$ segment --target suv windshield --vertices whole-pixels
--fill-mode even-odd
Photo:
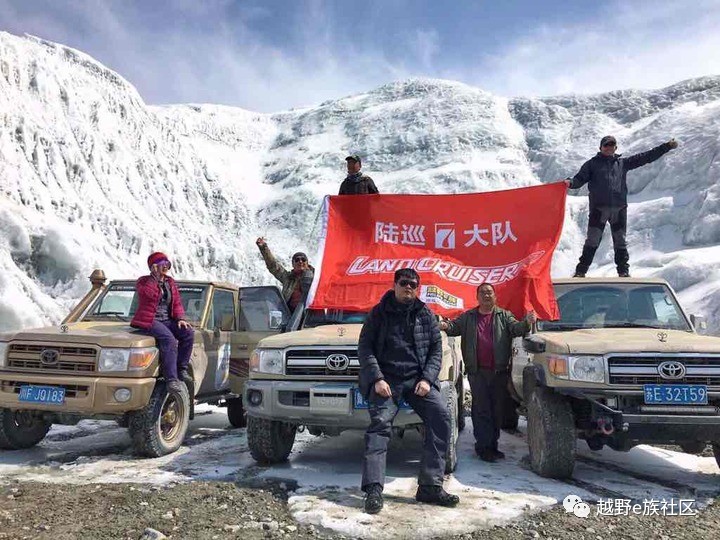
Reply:
[[[130,322],[137,308],[137,301],[134,283],[111,283],[105,291],[83,318],[83,320],[98,321],[121,321]],[[182,284],[178,283],[178,288],[188,321],[198,323],[202,316],[208,287],[201,285]]]
[[[668,287],[661,284],[556,284],[554,287],[561,315],[560,321],[540,321],[537,328],[542,331],[567,330],[586,328],[655,328],[691,331],[687,321]]]
[[[331,309],[308,309],[305,313],[303,328],[311,328],[324,325],[349,324],[363,324],[368,313],[357,311],[350,311]]]

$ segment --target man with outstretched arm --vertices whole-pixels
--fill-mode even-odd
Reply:
[[[672,149],[677,148],[678,143],[673,139],[648,151],[625,157],[616,153],[617,145],[615,137],[607,135],[600,140],[600,151],[592,158],[584,163],[579,171],[572,179],[568,178],[564,180],[569,189],[578,189],[587,183],[589,190],[589,218],[587,235],[583,250],[573,277],[585,277],[600,243],[606,224],[610,223],[615,255],[614,259],[619,277],[629,277],[629,255],[626,242],[627,214],[627,185],[626,178],[627,172],[653,162]]]
[[[382,509],[387,449],[394,419],[398,413],[400,400],[405,400],[421,418],[426,427],[416,497],[416,501],[450,507],[458,504],[459,498],[443,490],[446,451],[451,434],[449,413],[440,393],[437,381],[442,361],[442,341],[437,319],[424,303],[417,298],[420,277],[415,270],[406,268],[395,271],[393,286],[371,310],[362,328],[359,340],[360,388],[369,403],[370,424],[366,432],[361,487],[366,494],[365,512],[376,515]]]
[[[313,280],[314,274],[314,267],[309,264],[307,255],[302,252],[297,252],[291,257],[292,265],[292,270],[286,270],[282,264],[278,262],[268,246],[264,238],[261,237],[256,240],[257,245],[269,271],[282,285],[282,295],[292,313],[301,302],[309,290]]]
[[[506,456],[497,448],[504,411],[505,396],[510,379],[512,338],[526,335],[536,321],[536,314],[531,310],[523,321],[518,321],[511,312],[498,307],[496,294],[492,283],[483,283],[477,289],[478,306],[465,312],[452,321],[441,321],[440,328],[450,336],[461,336],[461,346],[464,366],[471,387],[472,399],[471,415],[475,440],[475,453],[484,461],[493,462]]]

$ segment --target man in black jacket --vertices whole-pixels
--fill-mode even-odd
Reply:
[[[362,194],[378,194],[379,192],[372,178],[361,173],[361,159],[359,155],[351,155],[346,157],[347,171],[348,175],[340,185],[339,195]]]
[[[493,285],[484,282],[477,289],[478,306],[465,312],[452,321],[442,321],[439,327],[446,332],[448,336],[462,336],[461,343],[464,368],[471,386],[472,400],[471,414],[475,441],[475,451],[483,461],[493,462],[506,456],[497,448],[502,421],[511,365],[512,338],[527,334],[536,320],[535,312],[529,312],[524,321],[518,321],[512,313],[497,306],[497,299]]]
[[[606,223],[610,223],[615,254],[615,262],[619,277],[629,277],[629,255],[626,242],[627,212],[627,190],[626,176],[628,171],[653,162],[672,149],[677,147],[678,143],[673,139],[648,151],[627,157],[615,153],[617,146],[616,139],[612,136],[604,136],[600,143],[600,152],[585,163],[574,177],[565,179],[567,186],[571,189],[577,189],[588,183],[589,191],[589,219],[587,235],[582,254],[573,277],[585,277],[602,237]]]
[[[362,490],[366,492],[365,511],[371,514],[379,513],[383,506],[382,490],[384,485],[387,449],[394,419],[398,412],[400,400],[405,400],[422,419],[425,427],[425,436],[416,496],[417,501],[446,506],[458,505],[459,497],[446,493],[443,487],[446,449],[451,435],[448,409],[441,396],[437,382],[442,362],[442,342],[437,319],[417,295],[420,279],[416,271],[411,269],[401,269],[395,272],[393,289],[388,291],[371,311],[364,324],[359,338],[360,388],[369,403],[370,424],[365,435],[365,452],[363,462]]]

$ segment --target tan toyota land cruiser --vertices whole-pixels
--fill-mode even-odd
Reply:
[[[175,451],[182,443],[196,403],[213,403],[227,406],[230,424],[244,427],[245,417],[241,399],[250,353],[260,339],[280,331],[287,318],[287,312],[267,308],[275,304],[282,306],[282,299],[277,287],[257,287],[241,288],[227,283],[177,280],[187,320],[195,327],[195,342],[191,358],[190,373],[194,382],[188,384],[188,394],[168,393],[160,376],[158,352],[153,338],[128,326],[137,306],[134,281],[113,281],[106,285],[104,273],[97,269],[91,277],[92,288],[59,326],[0,334],[0,449],[18,449],[31,447],[43,439],[53,424],[74,424],[83,418],[112,419],[129,428],[135,452],[154,457]]]
[[[591,450],[599,450],[605,445],[616,450],[626,451],[641,443],[676,444],[689,453],[701,452],[707,443],[712,443],[716,459],[720,463],[720,376],[720,338],[699,335],[694,326],[705,328],[705,323],[698,318],[686,316],[668,282],[658,279],[612,278],[576,278],[554,281],[554,287],[561,313],[560,321],[538,321],[537,332],[514,342],[512,379],[514,388],[527,413],[527,437],[532,469],[542,476],[560,478],[570,477],[574,468],[577,437],[584,439]]]
[[[340,310],[305,310],[297,309],[288,326],[295,330],[261,340],[250,359],[250,377],[246,384],[245,401],[248,418],[248,443],[251,454],[256,461],[264,464],[282,462],[289,457],[298,428],[306,428],[313,435],[339,435],[342,431],[350,429],[365,430],[369,423],[367,403],[358,389],[358,339],[366,313]],[[464,425],[462,401],[463,391],[462,364],[458,338],[449,338],[443,333],[443,363],[439,379],[439,385],[450,412],[453,434],[448,450],[446,470],[450,472],[455,469],[457,435]],[[393,427],[400,436],[408,429],[418,429],[423,423],[407,404],[402,405]]]

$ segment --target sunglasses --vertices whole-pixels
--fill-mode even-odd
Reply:
[[[409,286],[412,290],[416,289],[419,285],[417,281],[406,279],[402,279],[398,281],[398,285],[402,287],[406,287]]]
[[[158,263],[156,263],[159,269],[168,269],[168,271],[171,267],[171,263],[168,261],[162,261]]]
[[[298,258],[294,258],[292,262],[295,263],[302,263],[307,262],[307,258],[303,257],[296,257]]]
[[[611,142],[601,145],[604,147],[615,147],[617,146],[616,143],[612,142]]]

